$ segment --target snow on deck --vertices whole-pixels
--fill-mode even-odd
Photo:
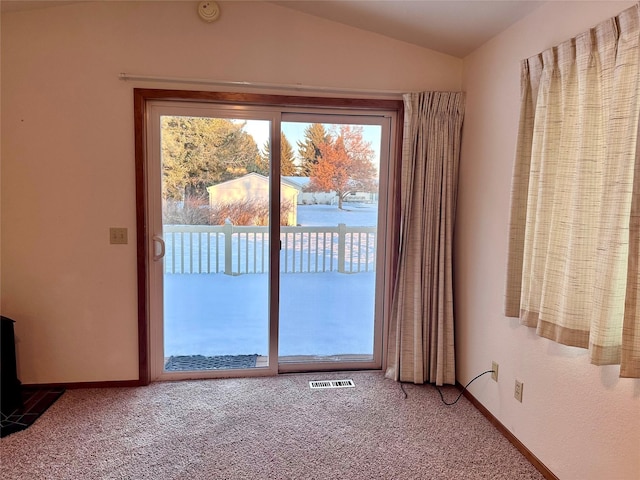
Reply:
[[[268,274],[250,274],[234,276],[222,274],[166,274],[164,278],[165,314],[165,356],[178,355],[232,355],[251,354],[268,355]],[[375,273],[345,274],[331,272],[281,274],[280,301],[279,356],[308,355],[373,354],[373,329]],[[298,220],[302,226],[323,226],[344,223],[355,226],[375,226],[377,218],[377,205],[347,204],[342,211],[327,205],[299,206]]]

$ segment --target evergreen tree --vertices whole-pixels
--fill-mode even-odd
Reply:
[[[321,155],[320,146],[330,140],[330,138],[323,124],[313,123],[308,126],[304,132],[304,139],[297,142],[298,148],[298,155],[301,160],[299,175],[304,176],[310,176],[313,168],[318,162]]]
[[[297,175],[297,167],[295,163],[295,157],[293,149],[285,134],[281,132],[281,175],[286,176],[293,176]],[[270,143],[266,141],[261,150],[255,171],[263,175],[268,176],[271,156],[270,155]]]
[[[252,136],[243,130],[244,124],[233,122],[227,119],[197,117],[163,116],[161,122],[161,140],[163,175],[163,198],[173,200],[186,201],[197,198],[206,198],[208,186],[241,176],[251,170],[258,160],[258,149]]]
[[[295,163],[295,154],[292,146],[286,136],[282,132],[281,137],[281,176],[293,176],[297,175],[297,171],[298,169]]]

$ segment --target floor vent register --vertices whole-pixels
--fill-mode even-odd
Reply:
[[[328,380],[310,381],[309,384],[311,389],[323,389],[346,388],[350,388],[355,387],[353,380],[349,379],[344,380]]]

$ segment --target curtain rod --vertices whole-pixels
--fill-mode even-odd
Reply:
[[[315,86],[311,85],[295,84],[264,83],[260,82],[232,81],[221,81],[209,79],[202,79],[175,77],[167,77],[147,75],[142,75],[126,73],[119,73],[119,79],[125,81],[139,81],[171,83],[193,84],[219,86],[224,87],[240,87],[262,89],[291,90],[300,91],[367,95],[400,97],[407,92],[388,90],[353,89],[347,88]]]

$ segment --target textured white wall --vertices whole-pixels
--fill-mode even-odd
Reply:
[[[2,20],[2,313],[17,320],[19,376],[24,383],[76,382],[136,379],[138,374],[135,221],[134,145],[132,87],[179,88],[175,85],[130,83],[117,80],[120,72],[176,77],[394,90],[459,90],[463,63],[459,59],[265,3],[241,2],[223,3],[220,20],[206,25],[195,13],[196,2],[89,2],[51,8],[4,14]],[[109,245],[109,226],[129,227],[129,245]]]
[[[499,363],[499,383],[493,382],[487,375],[470,386],[471,393],[562,480],[637,479],[640,471],[640,380],[618,379],[619,367],[596,367],[589,363],[586,351],[562,346],[536,336],[534,331],[503,315],[511,179],[519,114],[520,60],[566,40],[631,6],[635,2],[549,2],[466,58],[462,87],[468,93],[462,152],[455,252],[458,381],[465,383],[478,373],[490,368],[493,359]],[[520,404],[513,398],[515,378],[524,382],[524,402]]]

